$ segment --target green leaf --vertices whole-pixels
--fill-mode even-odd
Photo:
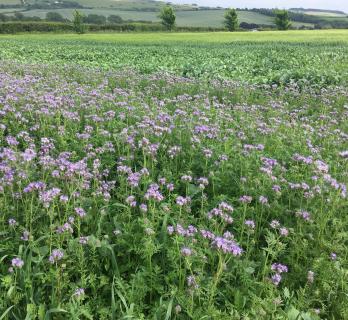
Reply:
[[[288,320],[298,320],[300,315],[300,311],[298,311],[295,307],[291,306],[289,310],[288,309],[287,314]]]
[[[50,314],[55,313],[67,313],[69,312],[65,310],[60,308],[55,308],[51,309],[47,311],[45,316],[45,320],[50,320]]]
[[[0,320],[4,319],[5,317],[14,306],[14,305],[10,307],[1,315]]]
[[[169,303],[168,306],[166,314],[165,320],[169,320],[171,317],[172,310],[173,304],[173,298],[172,298]]]

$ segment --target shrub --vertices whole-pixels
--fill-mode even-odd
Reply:
[[[72,25],[64,23],[56,22],[33,22],[35,21],[29,22],[13,21],[11,22],[0,23],[0,34],[9,34],[25,32],[69,32],[73,31]]]
[[[86,28],[83,21],[84,20],[84,16],[77,10],[75,10],[74,14],[73,23],[74,31],[79,34],[81,34],[85,33],[86,29]]]

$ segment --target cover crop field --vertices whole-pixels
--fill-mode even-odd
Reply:
[[[26,35],[0,36],[0,320],[37,319],[41,320],[90,319],[211,319],[215,320],[248,319],[285,319],[296,320],[347,319],[348,269],[348,203],[347,199],[348,167],[348,31],[326,31],[322,32],[174,34]]]

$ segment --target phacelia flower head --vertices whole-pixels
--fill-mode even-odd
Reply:
[[[62,250],[58,249],[54,249],[49,257],[49,261],[52,265],[53,264],[57,262],[62,259],[63,259],[64,255],[64,252]]]
[[[13,258],[11,261],[11,263],[12,267],[16,268],[20,268],[19,269],[23,267],[24,265],[24,261],[21,259],[17,257],[18,258]]]

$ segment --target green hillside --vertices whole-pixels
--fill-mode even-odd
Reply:
[[[215,10],[189,11],[177,11],[177,26],[210,27],[222,27],[223,24],[224,10]],[[113,14],[118,15],[125,20],[131,19],[132,20],[155,21],[159,21],[158,12],[138,11],[102,8],[97,8],[95,9],[81,9],[80,11],[87,15],[88,14],[94,13],[106,16]],[[239,18],[240,22],[254,23],[258,24],[273,25],[273,18],[261,14],[250,12],[241,11],[239,14]],[[43,19],[50,10],[31,10],[22,13],[28,16],[37,16]],[[72,19],[73,9],[58,9],[53,11],[61,13],[65,18]]]
[[[124,20],[148,21],[155,22],[159,21],[158,14],[161,8],[167,2],[150,0],[1,0],[0,4],[17,6],[24,2],[26,6],[7,8],[0,8],[0,13],[12,14],[16,11],[21,11],[25,16],[29,17],[34,16],[42,18],[46,17],[47,12],[54,11],[59,13],[67,19],[71,19],[73,14],[74,8],[71,4],[74,3],[80,6],[79,10],[86,15],[91,14],[97,14],[107,16],[114,15],[118,15]],[[177,25],[185,27],[187,26],[196,27],[213,27],[218,28],[223,26],[224,9],[200,7],[193,4],[191,5],[174,5],[177,16]],[[261,25],[274,25],[274,18],[262,12],[244,11],[238,11],[239,23],[243,22]],[[334,11],[323,11],[299,9],[293,9],[293,12],[320,17],[321,20],[328,23],[334,19],[343,21],[347,19],[342,13]],[[311,27],[315,24],[302,22],[292,22],[293,26],[297,28],[303,26]],[[70,7],[65,7],[69,1]]]
[[[331,10],[311,9],[295,8],[291,8],[293,9],[288,9],[293,12],[300,13],[308,15],[324,17],[347,17],[348,15],[342,11]]]

